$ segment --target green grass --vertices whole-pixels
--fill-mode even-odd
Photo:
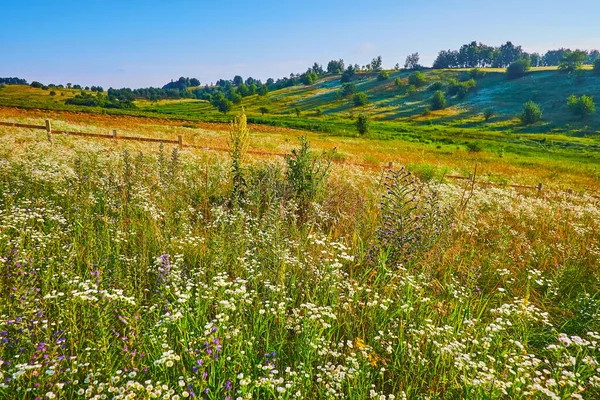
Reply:
[[[447,172],[420,162],[409,166],[422,181],[400,169],[386,176],[346,166],[334,166],[320,187],[317,162],[254,161],[244,164],[244,196],[232,197],[231,161],[226,157],[147,145],[57,136],[51,145],[27,129],[4,128],[0,137],[0,327],[0,399],[59,398],[184,398],[193,393],[197,398],[416,399],[498,398],[529,399],[543,396],[597,398],[600,394],[598,341],[600,337],[600,207],[590,198],[564,195],[530,196],[503,189],[471,189],[439,182]]]

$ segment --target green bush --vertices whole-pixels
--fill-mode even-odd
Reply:
[[[369,102],[368,101],[366,94],[363,92],[358,92],[360,93],[356,93],[353,97],[353,100],[354,106],[358,107],[361,106],[365,105]]]
[[[441,81],[437,81],[435,82],[429,86],[427,90],[433,92],[440,90],[442,90],[444,87],[443,83]]]
[[[528,58],[525,58],[515,61],[508,66],[506,72],[508,79],[516,79],[526,75],[530,68],[530,62]]]
[[[431,106],[433,110],[440,110],[445,108],[446,106],[446,100],[444,95],[442,91],[438,89],[434,94],[431,100]]]
[[[594,100],[591,96],[583,95],[580,97],[574,96],[576,95],[571,95],[567,101],[567,105],[570,110],[575,116],[579,116],[582,118],[586,118],[587,116],[596,112]]]
[[[470,77],[476,80],[485,77],[486,73],[486,71],[484,71],[478,68],[474,68],[469,71],[469,73]]]
[[[340,90],[340,95],[343,97],[347,97],[353,95],[355,92],[356,94],[356,85],[352,83],[346,83],[344,84],[343,84]]]
[[[417,89],[415,85],[410,85],[407,89],[406,93],[408,96],[412,96],[417,93]]]
[[[450,96],[457,96],[460,100],[467,96],[467,94],[475,90],[476,86],[476,82],[473,78],[463,82],[459,82],[455,79],[451,79],[448,87],[447,94]]]
[[[50,91],[49,95],[51,96],[55,96],[56,94],[56,92],[54,91]]]
[[[267,107],[263,106],[262,105],[259,109],[259,111],[260,111],[262,115],[264,115],[269,112],[269,109]]]
[[[41,89],[44,85],[41,83],[37,81],[32,81],[34,82],[31,82],[30,86],[34,88],[38,88]]]
[[[369,132],[369,127],[370,123],[369,116],[363,113],[358,116],[356,123],[356,127],[359,134],[363,135]]]
[[[388,79],[389,77],[389,72],[387,71],[380,71],[377,77],[378,82],[379,81],[383,81]]]
[[[425,75],[420,72],[416,72],[412,74],[411,74],[408,79],[410,85],[414,85],[415,87],[419,87],[423,86],[426,82]]]
[[[542,112],[538,104],[532,101],[529,101],[524,104],[522,113],[520,117],[521,122],[525,125],[529,125],[537,122],[542,119]]]
[[[474,153],[477,152],[481,152],[483,149],[479,142],[470,142],[466,145],[468,152]]]
[[[402,79],[398,77],[394,80],[394,84],[396,87],[400,87],[404,85],[404,83]]]

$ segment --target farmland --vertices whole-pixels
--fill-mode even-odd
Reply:
[[[147,144],[54,135],[50,144],[42,131],[0,126],[0,297],[0,398],[308,398],[388,399],[417,398],[595,398],[600,396],[599,354],[600,326],[599,274],[600,206],[588,193],[598,193],[598,172],[593,137],[535,132],[514,142],[500,140],[507,134],[491,130],[480,137],[467,128],[461,137],[448,126],[453,143],[432,139],[433,128],[406,123],[415,136],[384,137],[326,132],[307,132],[264,124],[250,125],[248,148],[295,156],[291,157],[240,157],[242,180],[235,178],[230,154]],[[213,121],[86,113],[76,110],[27,110],[3,107],[0,111],[2,121],[41,124],[49,117],[57,129],[105,133],[113,128],[130,135],[172,138],[181,133],[185,142],[228,148],[230,125]],[[445,174],[475,172],[483,179],[497,183],[498,187],[463,184],[444,179]],[[550,153],[536,152],[533,141],[556,139],[570,144]],[[508,182],[545,185],[554,191],[515,190],[501,185]],[[465,145],[474,140],[489,144],[480,152],[470,152]]]

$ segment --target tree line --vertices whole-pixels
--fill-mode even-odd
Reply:
[[[444,50],[440,51],[433,64],[433,69],[452,68],[469,68],[484,67],[503,68],[507,67],[512,63],[521,59],[528,59],[531,66],[535,67],[540,66],[559,66],[562,60],[571,53],[578,52],[584,54],[584,64],[593,64],[600,56],[600,52],[596,50],[587,51],[583,50],[574,50],[562,48],[555,50],[549,50],[543,55],[536,52],[530,53],[524,51],[521,45],[518,46],[509,41],[497,47],[489,46],[479,42],[474,41],[470,43],[462,45],[459,50]]]

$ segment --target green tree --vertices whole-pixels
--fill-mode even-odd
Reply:
[[[494,109],[490,108],[486,108],[483,112],[483,115],[486,122],[490,120],[495,114],[495,113]]]
[[[366,105],[368,102],[367,96],[364,92],[361,92],[354,94],[353,99],[354,106],[358,107],[361,106]]]
[[[340,90],[340,93],[342,97],[347,97],[353,95],[356,91],[356,86],[352,83],[347,83],[343,84]]]
[[[587,60],[587,52],[580,50],[576,50],[574,51],[566,51],[558,66],[558,70],[566,72],[573,72],[580,69],[585,61]]]
[[[31,82],[30,86],[34,88],[39,88],[41,89],[44,85],[41,83],[37,81],[32,81],[34,82]]]
[[[508,79],[516,79],[521,77],[525,75],[530,69],[530,62],[528,58],[523,58],[518,60],[511,63],[507,68],[506,72]]]
[[[259,110],[263,116],[267,113],[269,112],[268,108],[264,106],[261,106],[259,109]]]
[[[420,68],[419,62],[420,58],[419,53],[417,52],[407,56],[405,61],[404,68],[409,69],[416,69]]]
[[[534,124],[542,119],[542,112],[538,104],[532,101],[529,101],[524,104],[522,114],[520,115],[520,119],[523,124],[526,125]]]
[[[372,59],[370,66],[371,66],[371,70],[375,72],[378,72],[382,70],[382,57],[380,56],[377,57]]]
[[[446,100],[442,91],[441,90],[437,90],[433,95],[431,101],[431,106],[433,110],[440,110],[445,108],[446,106]]]
[[[369,132],[369,128],[370,122],[368,114],[362,113],[358,116],[356,123],[356,127],[359,134],[363,135]]]
[[[216,102],[216,106],[219,112],[223,112],[221,113],[226,114],[232,109],[233,103],[229,100],[225,98],[221,98]]]
[[[420,87],[424,85],[426,81],[424,74],[420,72],[416,72],[412,74],[411,74],[408,79],[410,85],[414,85],[416,87]]]
[[[580,97],[574,96],[576,95],[571,95],[567,101],[567,105],[570,110],[575,116],[579,116],[582,118],[586,118],[587,116],[596,112],[594,100],[591,96],[583,95]]]

